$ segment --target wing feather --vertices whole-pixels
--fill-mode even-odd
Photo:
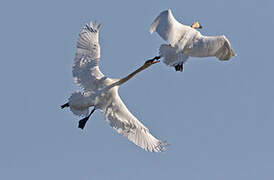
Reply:
[[[196,30],[188,26],[182,24],[175,19],[170,9],[160,13],[159,15],[154,21],[151,25],[150,29],[150,33],[152,33],[155,31],[166,41],[172,45],[170,46],[174,46],[178,41],[182,39],[186,32],[191,31],[196,31]]]
[[[233,51],[229,41],[228,40],[224,35],[220,36],[201,36],[194,41],[193,44],[192,48],[190,51],[189,55],[195,57],[204,57],[215,56],[220,60],[228,60],[233,56],[235,56],[235,53]]]
[[[92,89],[92,85],[94,81],[100,79],[104,76],[100,70],[98,64],[100,56],[99,32],[100,24],[96,27],[96,23],[92,24],[90,21],[90,25],[87,25],[83,28],[78,37],[77,45],[77,49],[73,65],[72,70],[74,81],[75,83],[81,87],[86,90],[88,90]]]
[[[104,115],[106,120],[110,125],[112,127],[120,134],[127,138],[135,144],[140,147],[146,150],[146,151],[155,152],[160,152],[165,150],[166,143],[157,139],[153,136],[150,134],[149,129],[148,129],[134,116],[133,116],[124,104],[120,98],[117,91],[116,95],[110,103],[103,110]]]

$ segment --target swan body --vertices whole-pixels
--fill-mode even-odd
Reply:
[[[175,19],[170,9],[160,13],[160,15],[155,19],[150,28],[151,35],[155,30],[168,44],[162,44],[159,50],[160,52],[160,56],[164,58],[164,63],[170,66],[174,66],[177,71],[176,67],[181,66],[187,61],[190,56],[195,57],[207,57],[214,56],[218,58],[219,60],[224,61],[228,60],[235,55],[228,40],[224,35],[218,36],[203,36],[200,32],[196,30],[196,23],[192,24],[193,28],[189,26],[182,24]],[[182,68],[177,69],[182,71]]]
[[[76,115],[86,117],[80,121],[78,127],[83,129],[91,114],[98,109],[103,113],[106,120],[117,132],[121,134],[140,147],[148,151],[155,152],[160,152],[165,150],[166,143],[159,140],[150,134],[149,129],[144,126],[135,116],[131,114],[121,99],[118,93],[118,90],[120,86],[138,73],[159,61],[153,61],[156,59],[149,60],[141,67],[126,77],[121,79],[107,78],[100,70],[98,64],[100,57],[99,30],[101,25],[97,25],[95,20],[95,23],[90,22],[90,24],[85,26],[80,33],[78,38],[76,55],[75,56],[72,70],[74,81],[76,84],[83,88],[83,92],[79,92],[79,91],[72,93],[67,103],[61,106],[62,108],[67,107]],[[89,113],[89,108],[94,106],[94,109]]]

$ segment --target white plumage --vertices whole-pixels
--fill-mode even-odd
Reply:
[[[180,23],[174,18],[172,13],[170,9],[160,13],[160,15],[155,19],[150,28],[150,33],[153,33],[155,31],[169,44],[165,44],[161,45],[160,50],[160,56],[164,58],[164,63],[168,65],[176,67],[176,66],[181,65],[186,62],[189,56],[196,57],[203,57],[216,56],[220,60],[228,60],[235,55],[228,40],[224,35],[218,36],[203,36],[200,32],[195,29]]]
[[[115,79],[109,78],[103,75],[99,68],[98,63],[100,57],[99,32],[100,25],[96,25],[96,21],[94,25],[91,23],[83,28],[78,38],[77,45],[77,49],[72,70],[75,83],[84,89],[84,93],[76,92],[71,95],[68,103],[62,106],[62,108],[69,106],[74,115],[85,116],[87,117],[79,122],[79,127],[84,128],[84,126],[89,117],[94,110],[88,116],[88,111],[91,106],[94,106],[94,109],[98,109],[103,113],[106,120],[116,131],[126,137],[138,146],[148,151],[155,152],[160,152],[165,150],[166,143],[159,140],[152,136],[147,128],[134,116],[130,112],[119,97],[118,90],[120,85],[124,83],[138,73],[156,62],[153,60],[146,61],[144,65],[128,76],[121,79]],[[84,124],[80,127],[80,122],[85,120]]]

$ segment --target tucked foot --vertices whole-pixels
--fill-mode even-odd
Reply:
[[[61,109],[66,108],[64,107],[69,107],[69,103],[64,103],[66,104],[61,105]]]
[[[183,70],[183,64],[179,64],[175,66],[174,66],[176,71],[178,71],[182,72]]]

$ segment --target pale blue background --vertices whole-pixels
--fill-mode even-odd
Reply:
[[[274,89],[273,74],[274,62],[273,56],[274,0],[258,0],[240,1],[236,0],[150,1],[141,0],[135,1],[54,1],[30,1],[26,0],[8,1],[1,0],[0,5],[0,40],[1,58],[0,73],[1,89],[0,161],[0,179],[7,180],[25,179],[30,180],[47,180],[51,179],[78,180],[125,179],[129,180],[152,179],[221,180],[267,180],[274,179]],[[148,31],[150,24],[161,11],[170,8],[172,9],[176,18],[185,24],[189,24],[198,19],[205,28],[200,31],[206,35],[225,34],[230,41],[234,50],[239,55],[228,62],[221,62],[214,58],[191,58],[186,65],[183,73],[178,73],[162,64],[155,65],[136,77],[120,88],[120,95],[131,111],[151,130],[152,134],[163,140],[167,140],[170,145],[165,153],[148,153],[137,147],[111,129],[99,111],[95,112],[84,131],[77,128],[77,117],[67,110],[61,110],[59,106],[64,103],[73,91],[79,89],[72,81],[71,67],[75,52],[76,40],[82,26],[90,20],[97,20],[102,23],[100,38],[101,46],[101,71],[111,77],[123,77],[144,63],[146,59],[157,55],[159,45],[164,42],[157,34],[150,35]]]

